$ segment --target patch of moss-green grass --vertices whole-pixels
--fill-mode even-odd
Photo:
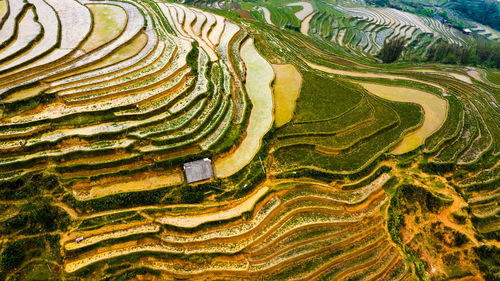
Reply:
[[[304,135],[321,135],[334,134],[355,124],[365,121],[373,117],[374,113],[371,105],[366,98],[363,98],[359,104],[351,109],[345,112],[339,116],[335,116],[331,118],[327,118],[323,120],[319,120],[307,122],[298,122],[285,124],[284,126],[277,129],[278,138],[290,137]]]
[[[324,120],[338,116],[357,105],[360,101],[362,97],[362,89],[350,83],[335,79],[330,78],[312,73],[303,73],[303,82],[300,95],[296,102],[296,108],[292,122],[309,122],[319,120]]]
[[[487,74],[487,79],[493,83],[500,85],[500,72],[498,71],[488,71]]]
[[[336,132],[318,134],[302,135],[298,135],[280,139],[278,143],[279,147],[283,147],[303,144],[314,145],[334,151],[345,150],[361,141],[370,137],[379,132],[396,125],[399,119],[398,114],[392,109],[374,99],[366,95],[371,115],[360,115],[358,111],[353,111],[338,120],[340,123],[337,127],[344,125],[347,126]]]
[[[382,102],[390,106],[399,116],[399,122],[394,126],[380,131],[369,138],[362,141],[345,151],[341,151],[337,153],[325,153],[317,151],[314,145],[299,145],[283,148],[276,151],[273,154],[275,161],[273,169],[280,171],[294,170],[306,168],[325,172],[346,174],[358,172],[369,165],[389,149],[393,145],[397,143],[404,135],[404,133],[420,125],[422,121],[423,117],[420,107],[414,104],[389,102],[386,101]]]

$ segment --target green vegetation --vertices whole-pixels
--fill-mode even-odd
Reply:
[[[443,207],[451,204],[450,199],[445,199],[429,191],[422,187],[412,185],[402,184],[397,187],[396,191],[391,200],[388,210],[388,219],[387,226],[392,239],[395,243],[399,244],[408,256],[409,261],[413,263],[417,275],[420,280],[427,280],[425,264],[418,257],[416,252],[408,246],[404,245],[401,239],[401,228],[405,228],[409,219],[405,219],[414,209],[413,205],[418,204],[423,213],[429,212],[438,213]]]
[[[385,41],[383,46],[378,55],[378,57],[380,57],[384,63],[391,63],[397,60],[400,56],[403,50],[405,42],[403,38],[394,38],[389,41]]]
[[[478,262],[481,270],[485,279],[489,281],[496,280],[496,276],[498,273],[498,269],[499,265],[498,261],[500,260],[500,249],[494,246],[488,246],[484,245],[479,247],[474,248],[475,253],[477,254],[479,258]]]
[[[457,45],[441,40],[438,44],[434,44],[427,52],[427,57],[422,61],[433,62],[439,62],[447,64],[479,65],[487,67],[491,67],[500,68],[500,51],[498,51],[500,43],[491,41],[478,36],[476,36],[474,41],[470,43],[470,45],[466,47]]]
[[[372,5],[381,6],[383,7],[388,6],[390,5],[390,1],[388,0],[368,0],[367,3]]]
[[[488,25],[496,29],[500,29],[500,9],[499,5],[497,1],[489,0],[476,0],[472,1],[458,0],[451,0],[451,7],[456,10],[464,14],[470,18],[477,21]]]
[[[461,0],[408,0],[332,1],[256,0],[171,2],[126,0],[107,5],[83,4],[75,0],[9,1],[9,13],[4,13],[6,1],[0,1],[0,45],[6,53],[14,44],[18,49],[0,65],[0,234],[0,280],[161,280],[174,279],[274,280],[444,280],[483,275],[487,281],[498,277],[498,184],[500,180],[499,71],[500,59],[498,33],[469,20],[476,20],[496,27],[498,5],[486,0],[473,0],[464,8]],[[303,80],[285,122],[278,123],[276,93],[286,98],[292,88],[272,80],[280,66],[292,66]],[[58,39],[52,46],[24,44],[23,18],[29,9],[45,30],[39,39]],[[210,158],[214,177],[188,185],[183,163]],[[35,49],[38,55],[15,68],[2,69]],[[118,56],[135,41],[142,45],[128,58]],[[83,22],[84,11],[95,12],[97,21]],[[438,110],[426,106],[428,96],[441,102]],[[82,12],[72,17],[56,4],[71,8]],[[457,28],[470,27],[475,35],[465,36]],[[254,133],[263,128],[264,117],[269,122],[262,134]],[[268,85],[266,95],[253,96]]]
[[[191,51],[187,54],[186,59],[187,63],[190,68],[193,75],[198,75],[198,64],[199,50],[197,44],[194,42],[193,41]]]
[[[21,239],[5,244],[0,259],[1,265],[0,278],[5,278],[7,273],[19,269],[17,273],[11,276],[9,280],[58,280],[57,273],[52,270],[53,264],[61,262],[61,258],[59,254],[59,235],[46,235],[34,238],[27,238]],[[24,265],[28,265],[28,268],[22,269]]]
[[[300,95],[296,102],[296,109],[291,123],[306,123],[335,118],[352,108],[360,102],[362,96],[360,88],[352,84],[311,73],[304,73],[302,87]]]

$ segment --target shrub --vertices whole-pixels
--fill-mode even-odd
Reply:
[[[186,58],[187,63],[190,68],[193,75],[196,76],[198,75],[198,60],[199,52],[198,45],[196,42],[192,42],[192,48],[190,52],[188,54]]]
[[[1,257],[1,261],[3,270],[12,270],[16,268],[22,263],[26,256],[24,252],[20,248],[20,244],[17,240],[16,242],[9,242],[6,247],[2,253]]]
[[[204,187],[200,186],[187,185],[182,187],[181,194],[181,198],[182,202],[189,203],[198,203],[202,202],[205,197],[203,188]]]

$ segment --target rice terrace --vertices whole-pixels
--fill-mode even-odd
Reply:
[[[496,281],[500,279],[500,1],[487,0],[0,0],[0,280],[269,280],[419,280]]]

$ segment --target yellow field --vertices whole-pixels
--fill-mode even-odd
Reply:
[[[273,68],[257,51],[253,43],[253,39],[249,39],[243,45],[241,49],[241,56],[247,68],[245,87],[253,106],[252,111],[250,115],[245,137],[241,143],[235,151],[226,157],[215,160],[215,169],[217,177],[227,177],[237,172],[250,162],[259,149],[262,138],[271,127],[273,120],[273,99],[270,85],[274,78]]]
[[[214,213],[203,214],[194,216],[165,216],[158,219],[158,222],[179,227],[188,228],[193,228],[205,223],[210,222],[230,219],[241,215],[242,213],[250,211],[261,197],[266,194],[269,189],[268,187],[263,187],[240,204],[235,206],[232,208]]]
[[[400,143],[393,147],[391,152],[394,154],[402,154],[414,150],[424,143],[425,139],[431,135],[440,128],[446,119],[448,108],[448,104],[446,100],[442,99],[435,95],[422,91],[414,89],[401,87],[387,86],[378,84],[360,83],[361,85],[371,93],[385,99],[400,102],[409,102],[418,104],[424,109],[424,121],[421,127],[413,131],[408,133]]]
[[[170,185],[177,185],[182,183],[183,179],[182,172],[176,169],[165,175],[151,176],[140,179],[114,183],[106,186],[99,185],[91,188],[89,192],[81,193],[75,191],[74,196],[79,200],[87,200],[99,198],[110,195],[115,194],[127,192],[135,192],[139,191],[152,190],[164,187]]]
[[[272,66],[276,75],[276,79],[274,85],[275,117],[275,123],[278,128],[291,120],[295,109],[296,101],[300,93],[302,82],[302,76],[293,65],[289,64],[282,65],[274,64]]]
[[[93,29],[87,40],[81,48],[83,51],[88,52],[107,43],[117,37],[125,29],[127,22],[127,15],[124,9],[116,5],[100,4],[90,4],[86,6],[91,10],[93,17]]]
[[[16,101],[30,98],[40,94],[43,91],[49,88],[46,84],[39,84],[41,85],[32,88],[28,88],[17,91],[3,100],[3,101],[8,102],[14,102]]]
[[[301,24],[300,31],[302,34],[307,35],[308,35],[308,33],[310,22],[312,18],[314,15],[314,13],[312,13],[304,19]]]
[[[6,12],[7,9],[5,8],[7,8],[6,1],[0,1],[0,17],[3,17]]]

